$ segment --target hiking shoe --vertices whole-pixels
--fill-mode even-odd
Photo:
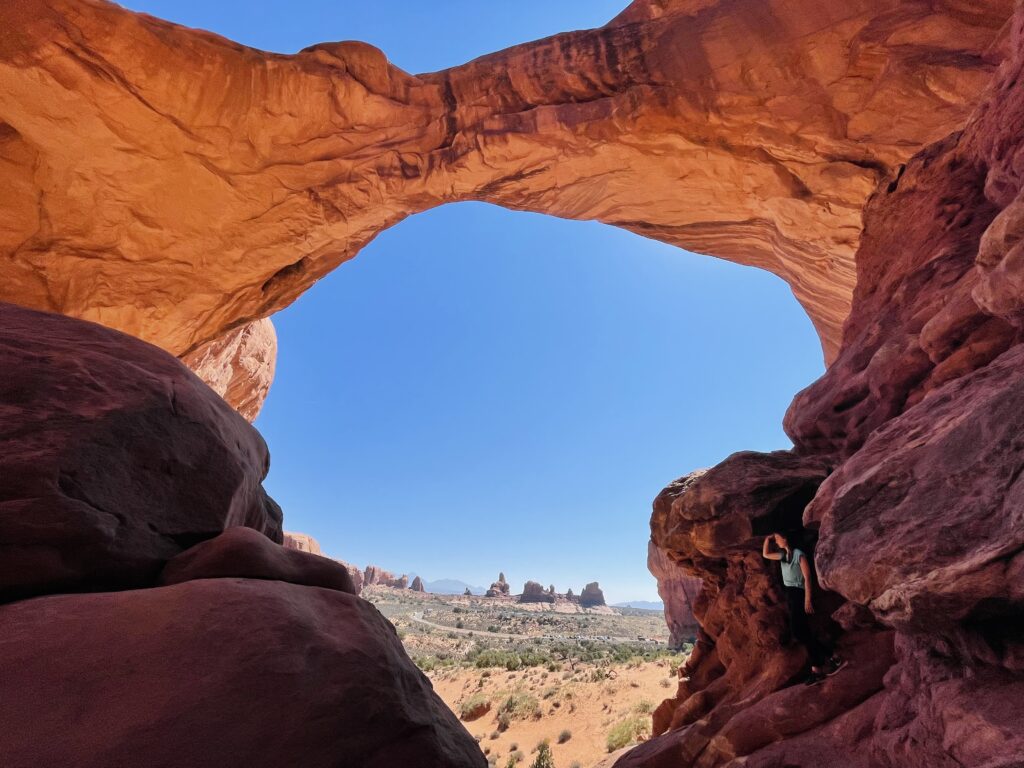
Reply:
[[[848,663],[848,661],[837,656],[833,656],[827,663],[825,672],[825,676],[831,677],[845,667]]]
[[[812,671],[804,681],[804,685],[810,687],[818,684],[824,681],[826,676],[824,673]]]

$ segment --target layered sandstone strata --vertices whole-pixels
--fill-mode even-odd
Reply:
[[[834,3],[811,0],[637,0],[607,26],[521,45],[442,72],[413,76],[390,65],[382,52],[362,43],[323,43],[292,56],[266,53],[126,10],[103,0],[21,0],[0,6],[0,48],[0,299],[97,321],[146,339],[186,359],[246,414],[257,409],[270,375],[269,327],[251,325],[288,304],[323,275],[354,255],[381,230],[416,212],[451,201],[478,200],[570,218],[602,221],[688,249],[768,269],[786,279],[816,325],[828,360],[834,358],[852,296],[863,203],[880,180],[921,147],[961,126],[1002,55],[1011,0],[915,3],[874,0]]]

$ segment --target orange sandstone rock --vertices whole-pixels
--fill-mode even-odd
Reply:
[[[1001,57],[1012,0],[899,4],[889,0],[825,3],[815,0],[639,0],[606,26],[520,45],[441,72],[416,77],[391,66],[383,53],[363,43],[324,43],[294,55],[270,54],[129,11],[103,0],[20,0],[0,8],[0,49],[0,299],[97,321],[137,335],[193,362],[248,414],[270,376],[248,370],[228,376],[216,361],[230,356],[231,333],[282,308],[387,227],[412,214],[446,202],[474,199],[576,219],[595,219],[688,249],[768,269],[788,281],[818,328],[827,360],[836,354],[853,291],[861,206],[880,179],[924,145],[961,126]]]

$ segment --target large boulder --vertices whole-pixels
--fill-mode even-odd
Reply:
[[[325,557],[292,549],[272,542],[260,533],[248,528],[234,527],[214,538],[193,547],[171,559],[164,568],[160,577],[160,584],[170,585],[198,579],[233,577],[274,580],[302,585],[320,587],[358,594],[348,570],[342,564]]]
[[[122,592],[40,597],[0,607],[0,762],[6,768],[146,766],[150,768],[279,768],[283,766],[385,768],[484,768],[486,761],[476,744],[406,655],[394,629],[371,604],[344,592],[272,581],[224,578],[193,581],[167,587]]]
[[[50,592],[135,587],[152,583],[166,561],[188,547],[231,526],[249,526],[280,543],[282,537],[281,512],[260,486],[270,464],[264,441],[250,425],[173,356],[152,345],[100,325],[0,303],[0,503],[0,600]]]

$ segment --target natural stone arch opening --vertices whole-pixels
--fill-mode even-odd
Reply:
[[[410,218],[383,234],[355,260],[312,289],[288,314],[309,310],[305,327],[279,321],[285,357],[276,387],[290,387],[288,365],[314,365],[304,372],[326,394],[310,404],[276,388],[257,424],[274,451],[268,489],[290,514],[288,527],[318,536],[325,550],[363,566],[370,561],[398,572],[411,568],[425,574],[422,563],[387,561],[361,542],[386,539],[387,504],[407,504],[386,487],[374,493],[347,491],[364,485],[359,473],[369,472],[385,486],[390,476],[419,488],[420,455],[430,455],[440,428],[432,414],[445,411],[444,433],[495,457],[479,464],[480,480],[463,490],[457,452],[446,446],[430,465],[452,474],[450,482],[423,480],[424,493],[416,502],[426,510],[446,508],[434,486],[451,487],[450,525],[474,525],[484,498],[489,516],[519,520],[517,506],[538,511],[519,524],[544,527],[541,510],[557,515],[559,503],[544,495],[553,474],[585,499],[578,506],[606,514],[618,508],[637,525],[630,558],[642,574],[651,492],[684,466],[709,465],[753,442],[763,448],[784,448],[789,442],[778,425],[792,394],[822,373],[814,331],[784,285],[768,274],[688,253],[606,227],[470,204],[448,206]],[[569,431],[515,470],[523,491],[507,502],[488,498],[487,488],[509,483],[501,446],[488,447],[488,433],[503,435],[517,444],[531,428],[483,411],[476,401],[465,407],[438,397],[439,381],[460,383],[465,368],[473,385],[500,393],[487,398],[505,403],[511,413],[534,413],[538,424],[550,421],[582,396],[594,410],[586,420],[598,426],[611,406],[632,414],[625,432],[586,427],[576,415]],[[322,487],[343,520],[354,514],[367,530],[336,537],[327,520],[306,523],[299,510],[312,504],[312,496],[293,497],[278,479]],[[523,317],[518,305],[535,292],[537,327],[547,338],[520,351],[521,336],[507,334],[499,316]],[[498,334],[482,361],[468,356],[461,322],[481,323]],[[406,331],[388,326],[372,347],[389,349],[386,359],[378,357],[363,340],[396,310],[421,319],[422,328]],[[375,413],[383,423],[410,425],[412,445],[392,445],[364,431]],[[282,426],[304,423],[316,445],[337,434],[339,458],[310,456],[312,449]],[[518,570],[513,580],[536,579],[565,588],[564,576]],[[512,358],[522,369],[479,374],[474,366],[490,367],[494,358]],[[423,374],[433,383],[425,395],[415,373],[440,352],[444,362]],[[386,382],[388,393],[378,408],[366,404],[372,382]],[[621,357],[628,338],[652,337],[640,355]],[[434,253],[422,243],[458,231],[443,249],[467,254]],[[478,318],[479,302],[463,302],[461,294],[486,296],[494,316]],[[529,371],[547,366],[560,383],[546,386]],[[363,414],[355,424],[330,411],[344,413],[355,401]],[[607,576],[581,568],[574,578],[606,582]],[[582,327],[617,328],[613,337],[600,330],[581,340]],[[456,336],[457,358],[445,352],[447,332]],[[368,469],[365,456],[378,457],[388,472]],[[637,318],[623,314],[641,305],[659,305]],[[525,393],[501,381],[507,375],[524,383]],[[388,296],[389,276],[400,276],[401,285]],[[330,350],[302,339],[331,338]],[[558,519],[556,528],[571,537],[570,523]],[[713,396],[715,387],[734,393],[729,400]],[[492,567],[510,569],[511,561],[497,558]],[[429,317],[454,302],[441,321]],[[589,454],[582,446],[587,440],[601,445]],[[592,290],[579,284],[603,275]],[[581,355],[558,352],[583,344]],[[631,296],[616,302],[616,285]],[[616,466],[625,470],[626,479],[614,481]],[[720,297],[699,304],[701,294]],[[503,287],[489,297],[492,281]],[[484,224],[468,225],[478,213]],[[457,287],[446,276],[460,274]],[[520,238],[524,223],[532,235]],[[433,578],[460,574],[426,573]]]

